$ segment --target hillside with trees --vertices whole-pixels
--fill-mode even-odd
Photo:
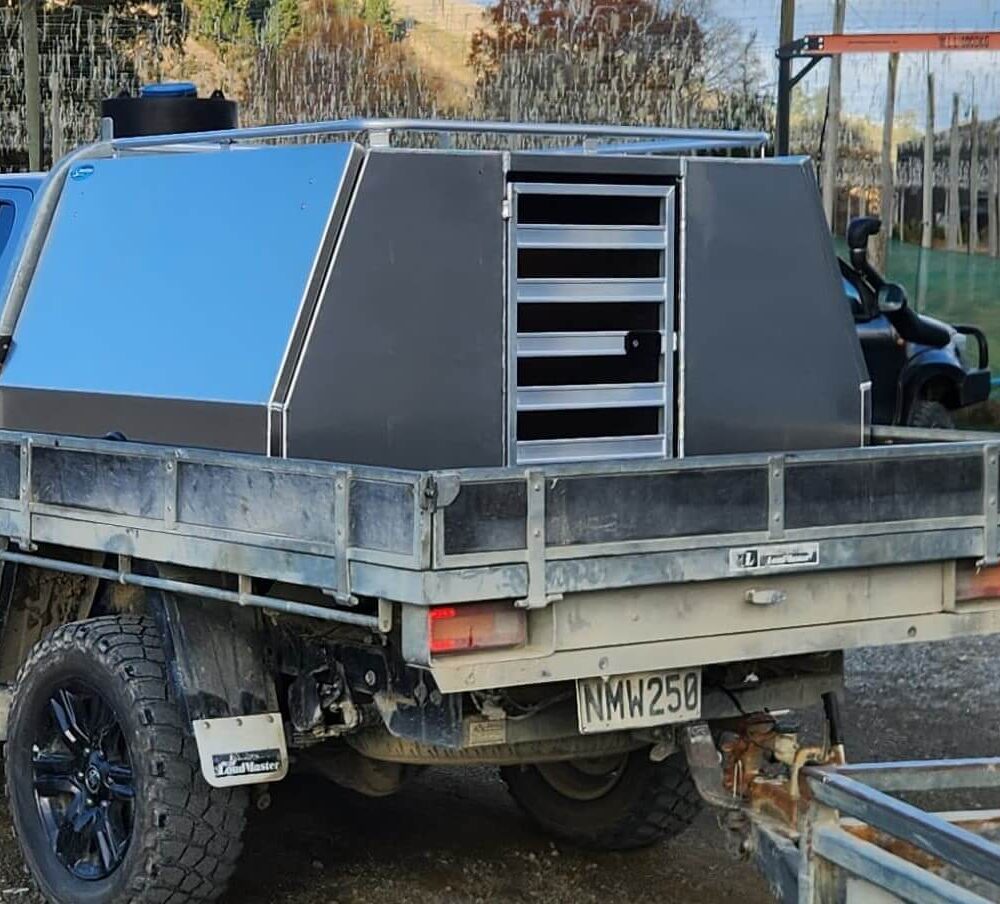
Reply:
[[[486,8],[465,0],[145,0],[49,0],[38,5],[45,162],[57,151],[94,138],[100,98],[159,79],[189,79],[205,93],[218,87],[241,102],[244,123],[276,122],[357,115],[454,115],[473,118],[569,120],[769,128],[772,115],[757,57],[731,23],[714,16],[710,0],[601,0],[502,0]],[[24,168],[26,137],[23,108],[23,61],[18,0],[0,1],[0,167]]]

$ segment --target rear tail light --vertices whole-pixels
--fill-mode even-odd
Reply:
[[[959,562],[956,569],[956,589],[955,596],[956,602],[961,602],[1000,597],[1000,565],[977,568],[973,562]]]
[[[511,602],[483,603],[432,607],[429,611],[429,648],[431,653],[440,654],[518,646],[526,642],[526,614],[524,610],[515,608]]]

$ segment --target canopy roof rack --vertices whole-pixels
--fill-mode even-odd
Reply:
[[[245,142],[334,135],[358,135],[366,138],[371,147],[390,146],[395,134],[436,134],[441,148],[450,148],[456,135],[470,135],[484,137],[574,139],[580,143],[544,149],[547,153],[640,154],[680,154],[701,151],[740,149],[754,151],[763,148],[769,137],[766,132],[751,131],[573,123],[538,123],[402,118],[350,118],[306,123],[260,126],[226,130],[166,135],[114,138],[110,119],[102,119],[102,139],[109,141],[114,151],[130,151],[186,145],[230,145]]]

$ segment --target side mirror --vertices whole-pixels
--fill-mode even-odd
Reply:
[[[869,269],[867,257],[867,244],[870,237],[879,233],[881,229],[881,222],[880,218],[867,216],[855,218],[849,222],[846,238],[850,252],[850,260],[855,269],[868,273]]]
[[[892,314],[900,312],[907,307],[908,301],[905,291],[901,285],[894,283],[885,283],[878,289],[877,298],[878,311],[883,314]]]

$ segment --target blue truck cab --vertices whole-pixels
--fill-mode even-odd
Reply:
[[[0,289],[4,285],[14,264],[21,239],[26,231],[34,201],[45,178],[44,173],[29,173],[25,174],[0,174]]]

